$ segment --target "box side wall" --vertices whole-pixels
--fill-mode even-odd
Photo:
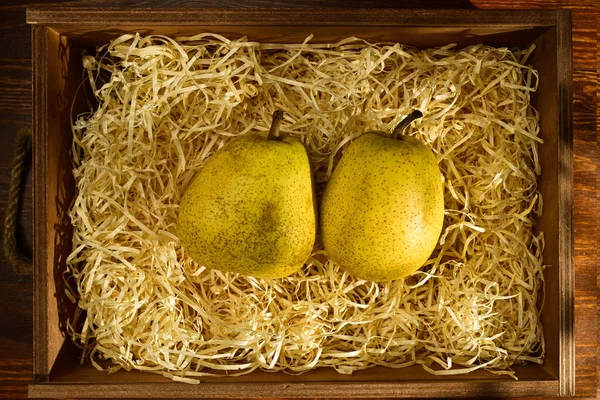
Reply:
[[[517,26],[485,27],[461,24],[457,22],[454,26],[435,27],[421,26],[384,26],[380,27],[356,26],[298,25],[265,26],[245,25],[228,25],[168,26],[101,26],[88,25],[84,27],[67,25],[52,27],[62,34],[89,45],[100,46],[121,35],[137,32],[143,35],[157,34],[173,37],[187,37],[205,33],[217,33],[231,39],[246,37],[251,41],[259,41],[263,43],[302,43],[310,34],[315,35],[310,43],[333,43],[352,36],[375,42],[397,42],[423,48],[445,45],[455,43],[459,46],[466,46],[483,42],[495,46],[525,46],[548,27],[521,27]]]
[[[384,11],[366,8],[266,8],[248,8],[244,9],[224,8],[167,8],[163,9],[149,8],[81,8],[73,7],[65,8],[55,7],[38,8],[27,8],[27,22],[31,24],[42,24],[54,27],[60,25],[83,26],[119,26],[134,25],[147,27],[152,26],[237,26],[242,22],[249,25],[260,26],[310,25],[347,26],[357,27],[368,26],[377,28],[387,26],[422,26],[439,27],[464,25],[486,27],[529,27],[552,26],[556,25],[556,12],[547,10],[486,10],[418,9],[388,8]]]
[[[531,60],[532,65],[539,73],[540,78],[538,90],[532,96],[532,104],[540,114],[540,136],[545,142],[539,146],[539,160],[542,172],[542,176],[538,178],[538,187],[543,200],[543,212],[537,223],[536,230],[544,232],[545,244],[543,255],[543,261],[547,267],[544,272],[545,284],[544,301],[541,318],[544,329],[544,333],[546,352],[544,366],[549,373],[558,378],[560,365],[559,354],[559,307],[560,303],[558,282],[560,268],[559,245],[559,217],[558,166],[559,148],[558,103],[558,95],[556,61],[556,29],[552,29],[535,41],[536,49]]]
[[[47,116],[46,98],[47,84],[47,27],[36,26],[32,28],[33,94],[33,143],[33,227],[41,227],[46,225],[46,193],[45,182],[47,177],[45,144],[46,140]],[[53,358],[48,356],[48,353],[54,353],[53,344],[49,343],[47,301],[48,293],[47,258],[48,245],[45,229],[34,229],[33,241],[34,287],[33,316],[34,336],[33,365],[34,381],[43,381],[47,379]]]
[[[36,373],[41,380],[50,372],[65,341],[66,333],[66,322],[73,319],[74,306],[65,294],[64,279],[63,275],[66,268],[66,259],[71,250],[72,238],[72,226],[68,213],[74,194],[74,182],[71,170],[71,111],[72,101],[82,76],[80,54],[74,55],[77,51],[71,48],[67,40],[51,29],[40,27],[33,27],[38,31],[34,36],[34,59],[39,60],[34,69],[34,85],[44,86],[35,92],[41,95],[35,99],[34,112],[35,117],[34,148],[35,165],[34,186],[35,193],[34,214],[36,221],[36,242],[35,246],[36,262],[36,281],[40,283],[36,288],[35,308],[44,316],[34,322],[38,336],[36,336]],[[70,62],[73,57],[77,59],[77,63]]]
[[[553,396],[557,391],[558,383],[554,381],[519,381],[437,382],[433,385],[429,382],[374,382],[370,383],[360,382],[321,382],[299,383],[288,380],[270,383],[246,383],[230,384],[208,383],[196,385],[189,385],[178,383],[119,384],[115,385],[98,384],[93,386],[79,383],[56,385],[48,384],[30,386],[29,397],[44,398],[137,398],[241,398],[286,398],[292,396],[296,398],[362,398],[396,398],[400,397],[417,398],[455,398],[478,397],[486,399],[505,397]]]
[[[558,16],[557,27],[557,67],[558,89],[560,142],[558,159],[560,159],[558,181],[560,203],[559,208],[560,220],[558,229],[560,234],[559,242],[560,254],[559,290],[560,302],[560,327],[559,331],[560,353],[560,362],[559,391],[561,396],[575,396],[575,345],[574,322],[574,233],[573,217],[574,209],[574,186],[572,114],[572,37],[571,12],[567,10],[557,11]]]
[[[573,277],[573,171],[573,145],[571,119],[572,100],[571,77],[571,41],[570,14],[561,12],[559,26],[547,32],[535,41],[537,48],[532,58],[532,64],[538,71],[541,77],[538,91],[532,97],[532,103],[540,113],[540,135],[545,142],[540,147],[540,162],[542,169],[542,175],[538,181],[538,186],[543,198],[543,214],[537,223],[537,230],[544,232],[546,244],[544,252],[544,264],[548,266],[544,272],[545,280],[545,299],[541,316],[543,326],[546,349],[544,368],[547,372],[560,381],[560,396],[569,396],[574,394],[575,368],[573,316],[574,312]]]

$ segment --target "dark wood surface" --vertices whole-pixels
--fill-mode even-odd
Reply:
[[[305,7],[332,6],[357,7],[460,8],[504,9],[550,9],[565,8],[573,10],[573,108],[575,171],[575,203],[574,207],[576,288],[575,296],[576,378],[577,397],[598,398],[598,331],[600,327],[598,315],[598,301],[600,252],[598,196],[600,181],[600,143],[597,129],[599,120],[597,87],[599,67],[598,58],[600,31],[597,0],[475,0],[471,1],[413,0],[398,2],[376,0],[352,1],[304,1],[297,3]],[[25,23],[25,7],[51,5],[87,7],[99,6],[180,7],[289,7],[294,5],[282,0],[211,0],[199,2],[185,0],[143,1],[67,1],[40,0],[36,2],[8,0],[0,3],[0,128],[3,144],[0,148],[0,210],[3,217],[6,206],[14,139],[19,128],[31,126],[31,30]],[[32,372],[32,280],[28,277],[20,277],[11,272],[3,255],[0,265],[0,397],[25,397]],[[20,237],[24,253],[31,253],[32,224],[31,217],[31,177],[28,177],[24,193],[24,201],[20,223]]]

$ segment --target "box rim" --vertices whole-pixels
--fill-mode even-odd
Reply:
[[[47,118],[46,101],[39,101],[46,98],[47,90],[46,28],[40,26],[32,28],[32,107],[33,113],[32,124],[33,128],[32,153],[32,175],[33,187],[32,194],[33,214],[33,227],[46,226],[46,214],[39,211],[44,207],[46,195],[46,187],[43,183],[47,174],[47,153],[34,150],[38,147],[45,148],[46,144],[46,133]],[[33,281],[33,366],[34,383],[48,379],[49,369],[47,361],[46,343],[48,334],[47,329],[47,316],[44,309],[41,305],[44,298],[43,294],[48,291],[48,280],[44,268],[46,267],[45,252],[33,251],[33,264],[34,268]],[[46,248],[47,238],[43,229],[34,229],[33,238],[33,249]]]
[[[559,139],[565,142],[567,146],[558,146],[559,151],[558,160],[564,160],[558,165],[559,194],[559,254],[560,265],[559,278],[559,294],[563,300],[559,304],[559,358],[560,362],[559,377],[559,396],[575,396],[575,348],[574,325],[574,258],[573,254],[574,244],[573,223],[574,209],[573,144],[572,117],[572,28],[571,11],[557,12],[557,53],[558,109]]]
[[[78,397],[101,398],[127,397],[146,398],[154,397],[158,393],[168,393],[171,398],[239,398],[241,393],[248,398],[283,398],[287,397],[310,398],[384,397],[424,397],[439,396],[442,392],[444,397],[482,397],[486,398],[510,396],[555,396],[559,385],[558,381],[487,381],[483,380],[471,383],[466,388],[463,382],[436,382],[434,389],[431,382],[413,382],[409,383],[387,382],[321,382],[239,383],[201,383],[197,385],[189,385],[178,383],[103,384],[99,385],[73,384],[44,384],[30,385],[28,396],[34,398],[50,398],[70,397],[76,392]]]
[[[413,9],[385,8],[385,13],[372,11],[378,9],[358,8],[246,8],[242,9],[224,8],[199,8],[195,9],[173,8],[102,8],[32,7],[26,9],[26,20],[28,24],[52,26],[59,25],[116,26],[132,24],[150,24],[160,26],[175,24],[183,26],[204,25],[241,25],[240,20],[245,25],[282,25],[284,20],[286,25],[324,25],[387,26],[457,26],[457,19],[462,22],[458,26],[497,27],[545,27],[556,26],[558,10],[497,10]],[[335,21],[330,17],[335,12]]]
[[[34,135],[34,146],[45,147],[46,113],[39,100],[46,95],[46,62],[45,34],[48,28],[61,25],[84,25],[91,27],[126,25],[239,25],[239,14],[250,12],[250,22],[244,25],[290,25],[290,20],[307,26],[306,18],[320,15],[323,19],[309,25],[404,26],[460,26],[497,27],[508,26],[521,28],[555,26],[558,40],[557,69],[559,88],[559,139],[569,143],[563,148],[559,147],[559,158],[568,161],[559,168],[560,221],[559,246],[562,263],[560,273],[560,294],[565,300],[560,307],[560,368],[558,380],[548,381],[526,381],[536,388],[536,382],[544,387],[544,391],[522,392],[517,388],[504,392],[513,395],[552,395],[571,396],[575,391],[574,292],[573,235],[573,155],[571,70],[571,12],[567,10],[537,11],[439,10],[422,10],[386,9],[386,13],[377,13],[377,18],[364,21],[361,16],[365,12],[373,13],[368,9],[203,9],[189,10],[185,9],[59,8],[28,8],[26,21],[32,25],[33,96],[32,100]],[[47,382],[49,370],[45,357],[47,353],[40,339],[47,335],[47,319],[38,303],[48,284],[45,272],[40,269],[46,262],[44,253],[36,252],[34,256],[36,268],[34,278],[34,382]],[[35,211],[45,200],[44,180],[46,176],[46,157],[36,157],[34,152],[34,165],[33,220],[34,226],[45,226],[45,216]],[[382,382],[364,383],[365,395],[375,395],[374,388],[382,385],[401,392],[412,387],[414,396],[427,395],[431,382],[426,383]],[[30,397],[43,387],[45,397],[59,389],[78,385],[45,383],[30,385]],[[45,248],[47,237],[39,230],[34,235],[34,248]],[[341,18],[327,23],[327,10],[344,11]],[[426,19],[433,14],[445,16],[447,20],[439,23],[432,23]],[[155,385],[169,391],[182,384],[159,383],[143,385]],[[214,396],[215,392],[208,389],[214,384],[204,384],[209,393],[195,392],[195,396]],[[284,388],[309,387],[306,383],[286,383]],[[514,20],[515,14],[530,18],[524,23]],[[131,389],[130,395],[136,394],[138,385],[124,384]],[[510,382],[490,382],[485,385],[490,388]],[[454,18],[466,16],[466,23],[456,24]],[[215,18],[213,11],[227,18],[225,22]],[[451,382],[436,382],[436,391],[443,386]],[[237,384],[222,382],[213,385],[226,384],[233,388]],[[116,387],[112,385],[96,385],[95,387]],[[477,385],[486,381],[476,381],[469,384]],[[177,19],[185,17],[183,24]],[[336,385],[348,385],[336,381]],[[448,396],[453,393],[449,387]]]

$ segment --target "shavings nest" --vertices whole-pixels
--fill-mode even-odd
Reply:
[[[246,374],[257,369],[300,373],[319,367],[331,367],[343,375],[377,365],[396,368],[418,365],[435,375],[463,374],[479,369],[515,377],[511,365],[543,361],[544,345],[540,315],[543,292],[543,234],[534,230],[535,221],[542,211],[542,198],[537,190],[539,133],[538,112],[530,105],[530,94],[537,89],[538,73],[525,63],[533,48],[512,50],[478,45],[460,49],[453,45],[422,50],[395,43],[374,44],[352,37],[332,44],[313,44],[310,36],[302,44],[266,44],[207,33],[187,38],[125,34],[83,58],[84,72],[96,106],[73,122],[73,162],[77,191],[70,213],[75,232],[66,275],[75,282],[66,293],[80,307],[68,323],[72,338],[82,347],[82,361],[90,360],[98,369],[148,371],[193,384],[206,376]],[[426,265],[410,278],[377,284],[352,277],[327,258],[319,239],[307,264],[295,275],[274,281],[215,271],[192,262],[177,238],[176,223],[179,201],[188,184],[209,158],[231,139],[255,130],[267,130],[276,108],[285,111],[282,131],[303,141],[312,161],[318,197],[347,144],[367,130],[389,130],[415,108],[425,115],[407,131],[431,147],[445,178],[445,222],[439,244]]]

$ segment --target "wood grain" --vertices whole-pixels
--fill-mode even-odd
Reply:
[[[559,112],[559,139],[567,144],[559,147],[559,188],[558,195],[560,199],[559,240],[560,262],[559,295],[562,299],[560,307],[560,356],[561,361],[559,383],[559,392],[561,396],[574,395],[575,391],[575,364],[574,309],[574,283],[573,258],[574,236],[573,232],[574,206],[574,167],[572,119],[573,106],[572,79],[572,56],[573,52],[571,15],[558,14],[558,62]]]
[[[343,398],[349,394],[357,398],[374,397],[399,397],[418,398],[430,396],[431,384],[420,382],[400,384],[396,382],[385,383],[374,387],[369,387],[360,382],[345,382],[337,385],[335,389],[327,382],[313,382],[309,384],[300,382],[249,382],[227,385],[216,383],[203,383],[199,385],[183,385],[171,383],[125,384],[115,384],[111,385],[101,384],[92,385],[76,384],[36,385],[32,386],[29,395],[36,398],[43,397],[69,397],[75,394],[84,398],[140,397],[145,398],[151,397],[157,393],[167,393],[172,398],[238,398],[241,392],[246,398],[287,397],[291,394],[304,398]],[[488,382],[482,381],[467,386],[458,382],[436,382],[436,390],[445,397],[460,398],[476,396],[486,398],[497,398],[508,392],[517,390],[525,396],[532,393],[551,396],[558,390],[556,381],[534,382],[523,381],[511,382]]]
[[[0,282],[2,305],[2,323],[0,327],[0,352],[1,356],[0,365],[0,394],[9,397],[24,397],[27,393],[27,385],[31,383],[32,369],[32,332],[31,328],[32,314],[32,292],[29,280],[10,282]]]
[[[477,8],[488,9],[567,9],[572,10],[573,16],[573,70],[596,70],[596,41],[595,37],[596,29],[597,7],[597,0],[583,0],[579,1],[563,0],[543,0],[521,1],[516,2],[499,0],[475,0],[472,2]]]
[[[575,193],[575,263],[577,267],[576,282],[576,291],[575,334],[577,339],[576,350],[577,358],[576,363],[578,388],[577,395],[593,397],[598,383],[596,366],[597,360],[597,347],[589,344],[597,343],[598,339],[596,308],[597,310],[596,269],[597,261],[595,257],[598,247],[598,196],[596,182],[600,160],[596,143],[597,72],[575,72],[574,77],[574,124],[577,135],[574,142],[575,162],[575,185],[577,189]]]
[[[595,301],[596,309],[596,326],[591,326],[591,330],[595,332],[596,336],[596,367],[595,390],[596,398],[600,398],[600,192],[600,100],[600,91],[597,84],[600,82],[600,56],[596,65],[596,121],[596,166],[597,170],[596,179],[596,205],[595,207],[597,212],[596,219],[596,280],[595,293],[596,297]],[[600,54],[600,17],[596,13],[596,55]],[[586,386],[584,389],[593,393],[593,389]],[[582,343],[592,343],[582,340]],[[591,307],[593,310],[593,302]],[[593,261],[593,254],[591,258]],[[593,317],[591,313],[589,315]]]
[[[27,10],[27,19],[28,23],[60,28],[70,26],[131,26],[133,20],[138,24],[153,26],[173,25],[186,26],[213,26],[228,25],[261,26],[278,25],[282,20],[286,20],[286,25],[299,26],[307,24],[318,26],[372,26],[381,27],[402,25],[406,24],[454,27],[459,20],[462,27],[503,27],[507,28],[549,27],[556,23],[556,16],[554,12],[518,11],[509,10],[496,12],[492,11],[482,13],[475,10],[444,10],[442,15],[440,10],[414,10],[409,13],[398,9],[389,9],[384,13],[374,13],[369,9],[334,9],[330,8],[320,9],[297,8],[293,9],[276,9],[266,12],[262,9],[249,9],[242,11],[227,9],[189,10],[179,8],[170,10],[133,9],[126,12],[122,9],[104,8],[90,14],[89,9],[72,7],[67,9],[35,8]]]
[[[599,21],[596,0],[530,0],[512,0],[434,1],[421,1],[415,0],[402,3],[407,8],[550,9],[565,8],[573,10],[573,89],[574,93],[573,114],[575,167],[574,246],[576,277],[575,291],[576,393],[578,397],[595,398],[598,394],[598,356],[597,337],[600,326],[598,299],[600,287],[600,239],[598,203],[600,144],[598,129],[600,121],[600,104],[596,88],[600,71],[598,64]],[[24,7],[34,1],[7,0],[0,5],[0,81],[2,85],[0,92],[0,127],[5,145],[0,147],[0,211],[4,214],[13,141],[17,128],[31,125],[31,48],[30,29],[25,24]],[[11,397],[25,397],[26,385],[31,382],[32,279],[14,276],[3,259],[0,269],[0,301],[2,305],[2,327],[0,334],[0,396]],[[143,0],[138,2],[113,0],[71,1],[37,0],[36,5],[100,6],[105,7],[136,5],[146,7],[288,7],[292,5],[282,0],[236,1],[215,0],[198,3],[190,0]],[[25,192],[24,212],[20,222],[26,249],[31,247],[32,228],[31,215],[31,179]],[[330,6],[385,8],[392,4],[387,1],[365,1],[343,2],[302,1],[302,5],[307,7]]]
[[[596,161],[597,174],[596,177],[596,203],[595,207],[597,211],[596,220],[596,237],[597,241],[596,254],[596,282],[595,293],[597,297],[595,302],[596,306],[596,327],[592,326],[591,328],[596,334],[596,380],[595,384],[596,392],[596,398],[600,398],[600,192],[600,102],[600,91],[596,83]],[[596,55],[600,54],[600,16],[596,12]],[[600,57],[598,57],[596,65],[596,82],[600,82]],[[586,342],[582,340],[582,343],[592,343]]]

